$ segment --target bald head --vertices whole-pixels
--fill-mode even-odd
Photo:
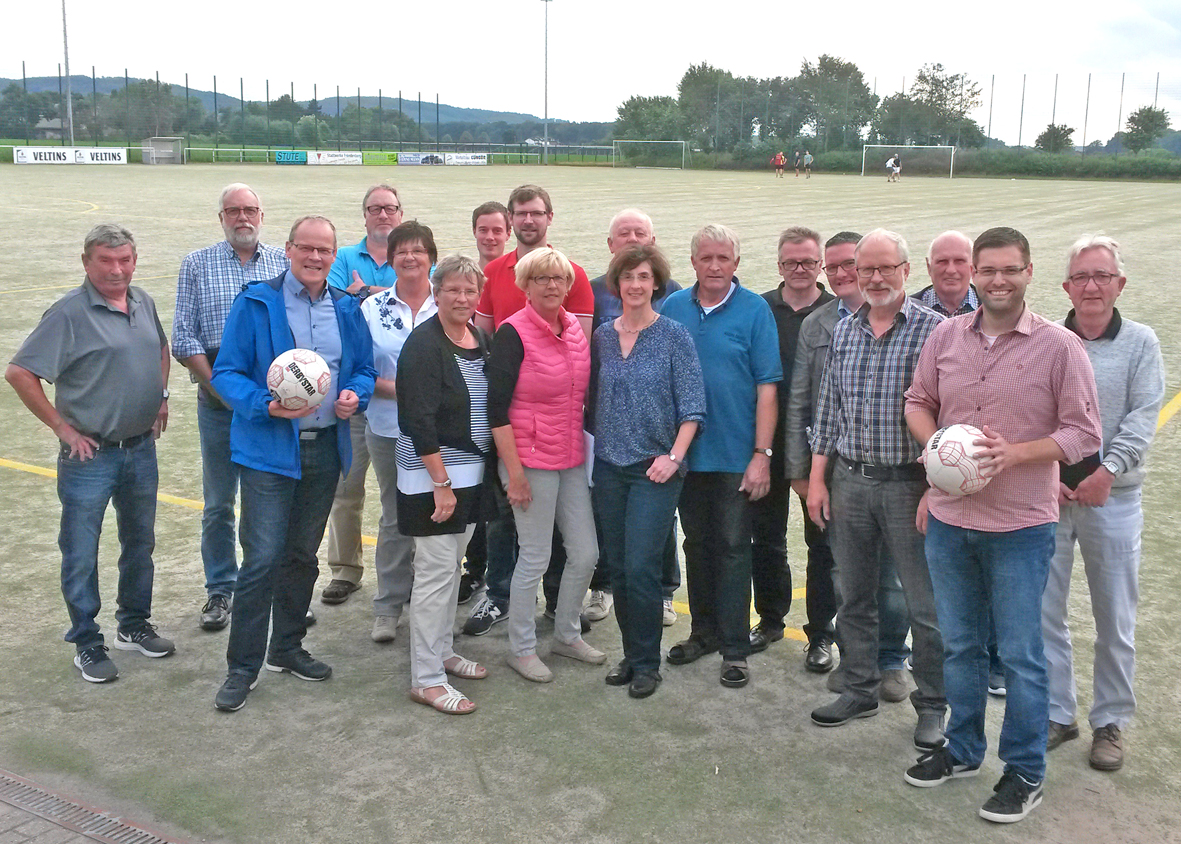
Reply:
[[[971,278],[972,254],[972,241],[960,231],[947,231],[937,236],[931,243],[926,260],[927,268],[935,293],[947,311],[953,314],[963,302],[968,292]]]
[[[618,212],[611,220],[607,242],[610,252],[614,255],[626,247],[634,245],[654,245],[655,241],[652,220],[646,213],[634,208],[629,208]]]

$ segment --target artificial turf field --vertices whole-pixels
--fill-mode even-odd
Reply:
[[[1068,743],[1051,754],[1045,801],[1027,820],[1011,828],[995,828],[974,814],[1001,773],[994,746],[1004,702],[990,701],[988,758],[980,777],[922,790],[905,785],[900,774],[914,758],[910,704],[883,704],[880,716],[827,731],[811,725],[809,711],[830,698],[820,677],[803,672],[801,647],[790,638],[751,659],[753,681],[744,691],[719,686],[717,656],[663,671],[665,681],[654,698],[637,702],[601,682],[606,669],[553,658],[556,683],[533,687],[504,667],[505,630],[457,642],[460,652],[491,667],[490,679],[457,683],[481,707],[471,717],[450,718],[409,702],[406,628],[391,647],[370,642],[372,570],[347,605],[317,609],[307,647],[336,669],[329,683],[311,684],[268,672],[241,713],[215,713],[211,700],[224,675],[225,633],[202,633],[195,622],[204,596],[199,550],[201,478],[193,386],[174,363],[170,426],[161,441],[154,620],[178,645],[177,655],[158,661],[115,650],[120,681],[100,688],[81,681],[61,636],[68,624],[58,580],[55,440],[5,385],[0,390],[5,435],[0,450],[0,620],[6,646],[0,653],[0,766],[74,797],[187,837],[233,842],[549,841],[770,842],[950,841],[1159,842],[1176,840],[1181,787],[1181,600],[1176,504],[1181,495],[1181,419],[1163,425],[1149,459],[1138,635],[1138,716],[1125,734],[1128,762],[1119,774],[1099,774],[1086,766],[1087,739]],[[1035,276],[1027,297],[1035,311],[1058,319],[1070,307],[1061,286],[1066,248],[1082,232],[1104,231],[1122,242],[1129,282],[1118,304],[1124,316],[1153,325],[1161,339],[1167,372],[1166,402],[1181,391],[1181,302],[1168,281],[1180,265],[1181,193],[1176,184],[935,179],[823,176],[776,180],[771,174],[560,167],[313,168],[225,165],[3,168],[1,220],[11,242],[0,275],[0,351],[6,362],[49,304],[83,278],[79,255],[84,234],[99,221],[119,222],[135,233],[140,250],[135,282],[151,293],[170,328],[176,272],[183,254],[222,238],[215,207],[222,186],[244,180],[260,192],[266,212],[263,241],[280,245],[294,217],[322,213],[336,221],[342,245],[364,236],[359,203],[368,185],[385,180],[399,186],[406,217],[432,225],[441,254],[472,247],[469,211],[527,181],[546,186],[556,206],[550,241],[595,276],[607,265],[606,228],[615,211],[634,204],[649,213],[678,280],[689,281],[688,238],[702,223],[725,222],[743,239],[739,278],[758,292],[776,285],[775,241],[784,226],[805,223],[827,237],[839,229],[895,228],[912,244],[911,292],[928,284],[921,256],[935,234],[954,227],[973,235],[992,225],[1015,225],[1031,239]],[[1071,604],[1082,722],[1090,701],[1090,620],[1080,561]],[[117,543],[112,513],[101,549],[102,626],[112,636]],[[798,510],[789,523],[789,553],[797,588],[788,626],[803,625],[803,547]],[[613,662],[622,654],[612,616],[587,635]],[[371,476],[365,533],[377,531],[377,488]],[[688,617],[665,632],[665,647],[688,634]],[[549,622],[538,621],[543,657]]]

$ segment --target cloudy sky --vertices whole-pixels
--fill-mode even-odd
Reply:
[[[297,99],[309,99],[313,82],[326,91],[415,94],[459,106],[542,114],[544,106],[544,21],[549,8],[549,116],[569,120],[614,120],[616,107],[631,95],[675,95],[677,82],[689,64],[705,61],[745,77],[797,75],[801,62],[826,52],[855,62],[879,95],[896,93],[924,62],[940,62],[951,72],[965,71],[982,85],[984,102],[974,117],[996,137],[1028,144],[1054,118],[1075,128],[1079,143],[1085,119],[1088,141],[1111,136],[1128,112],[1155,99],[1171,112],[1174,127],[1181,126],[1181,4],[1175,0],[1083,0],[1066,4],[1032,0],[997,0],[988,4],[948,2],[885,3],[850,0],[838,6],[738,0],[729,3],[657,0],[596,3],[585,0],[507,0],[337,4],[299,0],[283,3],[150,4],[133,7],[67,0],[71,72],[119,76],[126,66],[131,75],[182,83],[187,71],[192,86],[209,89],[216,73],[220,89],[237,93],[239,77],[245,77],[247,99],[262,99],[264,79],[279,93],[295,82]],[[20,77],[22,59],[30,76],[55,74],[62,55],[61,9],[58,0],[21,4],[21,16],[7,15],[0,76]],[[1026,77],[1024,120],[1021,113],[1022,76]],[[1055,73],[1058,77],[1057,112],[1053,115]],[[1088,73],[1092,75],[1089,108],[1086,94]],[[143,13],[150,8],[161,17],[152,21]],[[1126,74],[1121,112],[1121,74]]]

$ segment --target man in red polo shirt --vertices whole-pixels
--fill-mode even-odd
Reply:
[[[553,209],[549,194],[542,188],[535,185],[521,185],[510,194],[508,208],[517,245],[515,250],[489,263],[484,269],[486,280],[476,311],[475,325],[491,333],[508,317],[525,306],[525,294],[515,283],[515,268],[518,260],[534,249],[547,245],[547,231],[553,220]],[[588,339],[591,337],[594,309],[594,296],[585,272],[579,265],[573,264],[575,278],[564,304],[567,311],[577,317]]]

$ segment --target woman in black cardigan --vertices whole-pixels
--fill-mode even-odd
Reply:
[[[402,533],[415,538],[414,577],[410,606],[411,699],[447,714],[468,714],[477,706],[447,682],[447,675],[469,679],[483,679],[487,669],[453,652],[453,633],[461,561],[479,515],[485,464],[493,445],[487,415],[487,382],[484,369],[489,347],[487,335],[470,323],[485,278],[476,263],[467,257],[453,254],[438,262],[431,284],[439,312],[411,332],[399,356],[396,381],[401,435],[396,446],[398,525]]]

